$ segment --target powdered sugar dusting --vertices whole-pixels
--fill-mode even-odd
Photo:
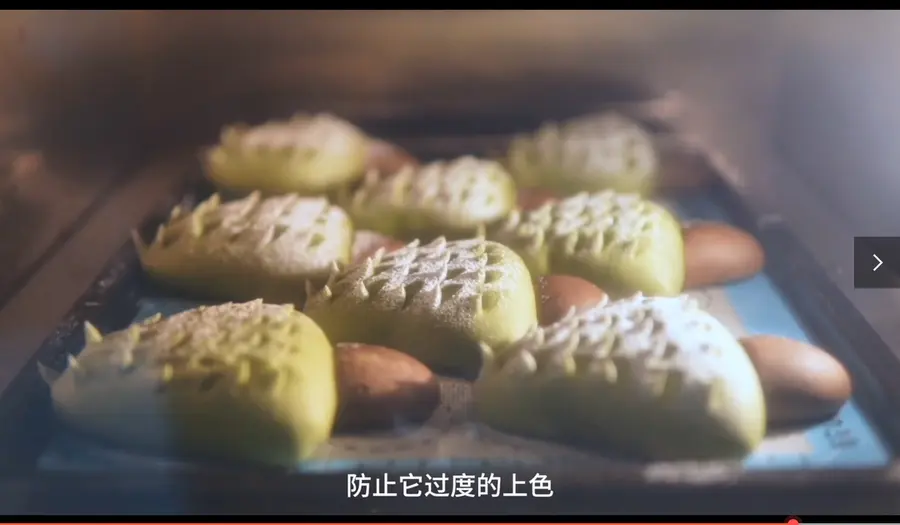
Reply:
[[[186,311],[165,319],[153,318],[89,343],[66,372],[74,376],[76,386],[126,379],[151,378],[159,381],[159,390],[174,381],[186,381],[198,388],[207,390],[216,387],[242,386],[273,387],[280,374],[279,367],[292,355],[301,351],[302,316],[289,305],[271,305],[258,300],[246,303],[229,303]]]
[[[527,244],[538,246],[562,240],[567,253],[584,253],[599,254],[606,250],[614,248],[630,248],[640,237],[652,233],[657,224],[654,220],[655,213],[648,202],[637,195],[604,191],[592,194],[582,193],[560,201],[548,203],[541,207],[524,213],[515,212],[509,216],[506,222],[497,234],[499,240],[517,238]]]
[[[320,293],[313,301],[326,301],[334,297],[352,297],[359,300],[372,301],[388,309],[406,309],[412,312],[433,312],[442,315],[470,317],[479,311],[493,309],[501,294],[508,292],[515,283],[507,278],[508,266],[503,262],[509,253],[508,249],[496,243],[475,239],[447,242],[442,238],[424,246],[413,243],[403,249],[387,255],[377,254],[364,262],[351,267],[328,283],[326,294]]]
[[[501,373],[517,375],[590,375],[608,383],[626,382],[637,387],[637,391],[647,396],[671,398],[672,402],[686,406],[706,406],[723,368],[729,366],[728,356],[744,352],[737,341],[719,321],[698,307],[694,300],[686,296],[671,298],[636,296],[631,298],[602,304],[592,309],[573,314],[548,327],[536,329],[511,348],[497,365]]]
[[[244,130],[239,133],[238,142],[241,147],[255,149],[324,150],[334,153],[352,153],[361,139],[361,133],[352,125],[342,120],[327,114],[298,115],[287,121],[274,121]]]
[[[294,310],[292,305],[278,305],[266,304],[261,300],[242,303],[228,303],[211,306],[203,306],[174,315],[165,319],[154,320],[138,325],[141,333],[141,339],[148,342],[157,341],[167,341],[171,343],[172,338],[185,334],[198,346],[205,346],[209,342],[222,342],[224,338],[233,343],[237,342],[234,336],[245,326],[259,324],[273,324],[287,321]],[[177,353],[177,348],[170,347],[160,350],[166,353]],[[257,340],[256,347],[263,341]]]
[[[152,258],[155,254],[175,250],[185,253],[193,253],[200,249],[225,253],[250,250],[255,255],[278,263],[278,267],[287,271],[297,264],[306,265],[321,258],[322,265],[347,251],[346,240],[336,233],[350,228],[350,221],[343,209],[330,205],[326,198],[306,198],[295,195],[276,196],[263,199],[256,192],[245,198],[222,204],[217,194],[199,205],[194,211],[185,213],[179,209],[174,210],[169,222],[159,228],[156,239],[150,246],[146,255]]]
[[[354,233],[353,250],[352,259],[357,260],[362,256],[370,253],[392,241],[392,238],[374,231],[364,230],[356,230]]]
[[[441,209],[452,215],[456,212],[473,221],[495,219],[509,211],[513,204],[513,180],[498,163],[467,156],[449,162],[437,161],[418,168],[408,167],[389,177],[368,177],[365,185],[354,195],[354,207],[365,207],[374,205],[395,205],[408,213]]]
[[[616,177],[626,174],[641,179],[648,180],[656,174],[657,160],[650,136],[635,123],[617,114],[603,114],[573,120],[562,124],[552,123],[543,125],[533,136],[517,139],[518,148],[531,150],[531,162],[561,169],[567,178],[589,181],[597,178]]]

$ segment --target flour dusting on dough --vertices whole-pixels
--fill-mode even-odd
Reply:
[[[493,242],[476,239],[447,242],[442,238],[423,247],[415,241],[405,248],[387,255],[380,251],[365,261],[333,275],[323,289],[311,298],[306,308],[341,297],[373,302],[382,309],[436,313],[439,317],[470,318],[479,312],[492,310],[505,292],[510,291],[517,281],[508,279],[508,266],[503,260],[513,254],[507,248]]]
[[[656,174],[658,167],[658,162],[650,135],[636,123],[617,114],[608,113],[576,119],[562,123],[546,123],[533,134],[519,137],[514,140],[511,150],[511,161],[518,168],[514,171],[533,177],[529,172],[548,170],[558,174],[573,182],[595,187],[597,180],[614,180],[625,174],[634,180],[632,184],[636,187],[649,183]]]
[[[352,208],[355,213],[365,214],[378,212],[398,214],[403,217],[417,217],[424,213],[441,214],[451,224],[467,222],[478,223],[496,220],[506,214],[514,205],[514,184],[512,178],[498,162],[466,156],[452,161],[437,161],[418,167],[407,166],[395,174],[383,177],[373,172],[366,177],[364,185],[353,195]]]
[[[348,235],[341,235],[350,228],[350,219],[343,210],[329,204],[326,198],[307,198],[291,195],[262,198],[258,192],[243,199],[222,203],[218,195],[214,195],[188,213],[179,208],[174,209],[168,222],[159,227],[154,243],[142,248],[142,260],[149,265],[178,258],[208,257],[211,264],[219,264],[228,256],[246,261],[261,260],[273,271],[286,274],[305,271],[326,270],[332,260],[345,261],[350,251]]]
[[[349,123],[327,114],[308,115],[300,114],[287,121],[271,121],[255,127],[230,127],[223,130],[222,143],[227,146],[235,146],[241,149],[256,150],[272,149],[277,150],[308,151],[327,151],[333,154],[354,153],[361,139],[361,132]]]
[[[603,303],[591,309],[570,315],[549,327],[538,328],[513,346],[498,364],[501,373],[519,375],[590,375],[608,383],[629,382],[646,396],[665,396],[684,406],[705,406],[716,389],[721,368],[731,366],[731,356],[742,355],[743,351],[737,341],[719,321],[698,307],[695,301],[685,296],[673,298],[647,297],[637,295],[629,299]]]
[[[596,193],[581,193],[563,200],[547,203],[536,209],[524,213],[514,212],[508,216],[506,222],[494,235],[502,242],[538,247],[546,245],[562,243],[566,253],[573,254],[583,253],[600,254],[608,250],[633,247],[641,237],[652,235],[659,226],[655,218],[659,215],[658,210],[653,204],[637,195],[605,191]]]

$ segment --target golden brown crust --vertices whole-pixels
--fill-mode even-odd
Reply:
[[[382,140],[369,138],[365,167],[366,171],[374,170],[384,174],[392,174],[397,172],[405,166],[411,166],[415,167],[419,166],[419,161],[405,150],[394,144]]]
[[[769,424],[773,426],[782,426],[831,418],[849,400],[852,393],[852,381],[844,366],[826,351],[806,343],[782,337],[762,335],[744,338],[740,341],[756,367],[766,399]]]
[[[375,232],[367,230],[360,230],[355,232],[352,258],[351,259],[351,264],[359,263],[372,256],[381,248],[384,248],[384,253],[390,253],[404,247],[406,243],[385,235]]]
[[[546,203],[559,200],[557,195],[551,190],[544,188],[522,188],[518,190],[518,207],[523,211],[527,211],[536,209]]]
[[[708,186],[715,180],[715,175],[709,166],[707,159],[699,152],[679,140],[658,139],[654,141],[660,160],[660,170],[656,189],[665,192],[677,192],[687,190],[694,190]]]
[[[335,430],[344,432],[392,429],[401,426],[423,422],[429,418],[440,402],[440,388],[436,376],[423,364],[406,354],[386,347],[353,343],[338,344],[336,350],[340,399],[340,408]]]
[[[595,306],[601,303],[606,296],[605,292],[590,282],[577,277],[565,275],[549,275],[537,278],[536,288],[539,310],[538,314],[540,325],[545,326],[555,323],[567,315],[572,308],[579,310]]]
[[[761,271],[765,264],[765,254],[759,242],[747,232],[726,224],[707,222],[702,222],[683,227],[685,258],[685,289],[699,288],[723,284],[752,277]]]

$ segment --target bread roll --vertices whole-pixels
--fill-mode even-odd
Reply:
[[[364,230],[357,230],[354,234],[352,261],[354,263],[360,262],[371,256],[380,249],[384,249],[385,253],[390,253],[405,246],[405,243],[384,235],[372,231]]]
[[[764,335],[744,338],[740,340],[754,364],[761,381],[766,399],[770,426],[785,426],[799,423],[819,421],[833,417],[851,397],[852,387],[850,376],[842,364],[824,350],[802,342],[781,337]]]
[[[418,167],[419,163],[417,159],[404,150],[393,144],[381,140],[369,138],[368,142],[367,153],[365,165],[365,172],[373,170],[383,174],[392,174],[397,172],[406,166]]]
[[[121,447],[158,453],[215,458],[293,468],[329,439],[337,406],[337,393],[332,346],[321,330],[307,317],[288,306],[269,305],[258,302],[202,307],[164,319],[154,318],[104,337],[87,325],[87,345],[51,386],[55,410],[64,421],[85,433]]]
[[[659,205],[635,195],[606,191],[592,194],[583,193],[525,212],[514,211],[503,222],[488,230],[488,237],[513,249],[523,258],[534,276],[561,274],[579,277],[594,283],[614,298],[628,296],[638,291],[651,295],[673,296],[682,292],[684,276],[684,257],[681,226],[672,214]]]
[[[256,192],[243,199],[222,204],[216,194],[190,212],[175,207],[168,222],[160,226],[153,242],[147,245],[135,234],[135,240],[143,268],[154,278],[190,295],[227,300],[250,300],[260,298],[273,303],[302,303],[307,279],[321,284],[328,276],[333,262],[344,264],[350,260],[353,231],[350,219],[342,209],[331,205],[323,198],[303,198],[293,195],[262,198]]]
[[[545,204],[559,200],[553,192],[549,190],[540,188],[523,188],[518,191],[518,201],[517,199],[518,208],[523,211],[528,211],[539,208]]]
[[[726,224],[707,222],[700,222],[685,226],[683,230],[685,261],[685,288],[689,289],[720,285],[749,278],[761,272],[765,264],[765,254],[759,242],[747,232]]]
[[[688,298],[646,298],[639,296],[596,307],[570,316],[553,325],[536,330],[490,361],[474,387],[474,408],[477,419],[499,430],[542,439],[555,440],[643,459],[660,461],[742,458],[755,449],[764,438],[766,417],[762,390],[757,374],[745,351],[723,325]]]
[[[355,223],[375,231],[407,241],[417,239],[428,241],[441,236],[451,239],[474,237],[482,225],[502,218],[516,206],[516,189],[511,177],[498,163],[469,157],[463,157],[450,162],[434,162],[418,168],[408,167],[390,176],[380,177],[373,173],[367,176],[362,187],[353,194],[351,201],[345,207]]]
[[[481,365],[480,343],[485,343],[499,351],[523,336],[537,324],[535,296],[530,274],[519,256],[501,244],[475,239],[449,242],[439,239],[423,247],[415,241],[405,248],[390,254],[377,253],[366,261],[335,272],[321,290],[311,293],[304,311],[318,323],[333,342],[356,342],[384,346],[408,353],[435,371],[469,378],[477,375]]]
[[[635,122],[616,113],[603,113],[559,123],[548,123],[532,134],[519,136],[512,141],[506,163],[521,188],[547,188],[563,196],[584,192],[611,190],[645,195],[651,193],[657,184],[659,164],[652,137]]]
[[[550,275],[537,278],[536,289],[539,313],[538,315],[541,326],[545,326],[555,323],[567,315],[572,309],[581,310],[598,305],[606,298],[605,292],[586,280],[577,277],[562,275]]]
[[[255,191],[271,194],[295,193],[305,195],[323,195],[335,192],[362,178],[367,158],[368,139],[362,132],[348,122],[326,114],[311,115],[298,115],[288,121],[274,121],[253,127],[242,125],[229,126],[222,131],[220,143],[205,153],[203,159],[207,178],[219,188],[233,194],[245,194]]]
[[[410,424],[421,423],[428,419],[440,402],[440,385],[435,375],[424,365],[407,354],[380,346],[347,343],[337,345],[338,374],[340,398],[340,407],[335,427],[337,431],[364,431],[384,429],[394,429]]]

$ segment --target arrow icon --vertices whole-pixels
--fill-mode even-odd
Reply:
[[[874,259],[878,262],[877,263],[873,269],[873,272],[877,270],[883,263],[877,256],[878,255],[873,254]]]

